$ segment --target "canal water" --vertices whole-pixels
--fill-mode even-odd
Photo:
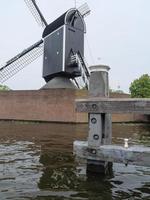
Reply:
[[[88,129],[87,125],[61,124],[42,124],[36,123],[32,124],[24,123],[19,123],[1,122],[0,125],[0,200],[71,200],[150,200],[150,168],[137,166],[126,166],[122,164],[113,164],[113,172],[112,176],[102,177],[94,174],[86,176],[86,170],[84,165],[82,166],[75,162],[72,152],[72,145],[74,140],[85,140],[87,137],[87,133]],[[135,144],[150,146],[150,125],[134,124],[113,124],[113,143],[123,144],[123,138],[130,138],[130,145]]]

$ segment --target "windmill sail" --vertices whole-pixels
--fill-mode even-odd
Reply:
[[[35,19],[38,24],[43,27],[46,27],[48,25],[38,6],[37,5],[35,0],[24,0],[26,4],[31,12],[31,13]]]
[[[85,3],[79,7],[78,10],[82,16],[83,17],[85,17],[90,14],[91,11],[87,3]]]
[[[33,45],[26,49],[22,52],[8,61],[2,66],[1,65],[0,72],[0,82],[2,83],[4,82],[13,76],[21,70],[26,66],[32,62],[41,55],[43,54],[43,40],[41,40],[39,41]]]

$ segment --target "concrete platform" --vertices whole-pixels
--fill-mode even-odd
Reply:
[[[128,148],[122,147],[124,146],[110,145],[104,145],[97,147],[99,148],[93,149],[89,148],[88,143],[89,142],[79,141],[75,141],[74,144],[74,154],[78,157],[84,159],[94,160],[97,161],[103,161],[110,162],[123,163],[126,165],[130,164],[134,165],[145,166],[150,167],[150,149],[149,147],[137,146],[133,146]]]

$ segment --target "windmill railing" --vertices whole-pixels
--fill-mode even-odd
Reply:
[[[75,53],[77,54],[71,56],[71,63],[76,63],[79,68],[80,73],[81,71],[81,76],[85,86],[88,90],[89,86],[89,80],[90,74],[88,68],[85,63],[84,59],[82,57],[79,53]]]

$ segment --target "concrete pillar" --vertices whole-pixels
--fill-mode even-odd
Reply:
[[[89,96],[92,97],[109,97],[109,83],[108,72],[110,69],[110,67],[105,65],[98,65],[94,66],[90,66],[89,68],[90,72],[90,76],[89,91]]]
[[[95,149],[101,145],[106,145],[111,144],[112,136],[112,127],[111,116],[110,114],[98,113],[100,114],[91,113],[93,114],[89,114],[89,131],[88,144],[89,148],[93,149],[93,154]],[[109,96],[109,83],[108,72],[110,69],[110,67],[105,65],[95,65],[97,66],[92,66],[89,68],[91,73],[90,77],[89,90],[89,97],[93,98],[94,97],[108,98]],[[107,173],[107,170],[108,166],[111,166],[111,163],[103,162],[96,162],[88,161],[87,170],[90,171],[99,172],[103,174]]]

